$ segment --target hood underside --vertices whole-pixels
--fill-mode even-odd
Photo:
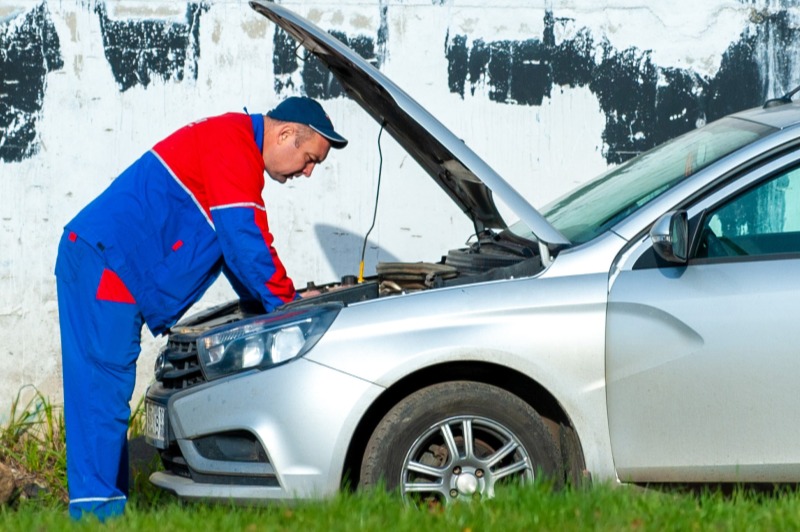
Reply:
[[[322,62],[341,84],[349,96],[379,123],[418,163],[468,216],[479,231],[485,229],[503,229],[508,226],[498,211],[492,196],[496,194],[532,231],[542,243],[560,246],[570,242],[554,228],[512,187],[446,127],[378,70],[345,45],[304,18],[274,3],[261,0],[250,1],[251,7],[269,19],[289,34]]]

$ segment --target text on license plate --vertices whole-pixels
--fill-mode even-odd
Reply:
[[[168,445],[167,440],[167,419],[165,406],[148,401],[146,401],[146,421],[145,434],[147,442],[158,448],[166,449]]]

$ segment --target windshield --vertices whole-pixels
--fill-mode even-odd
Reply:
[[[610,170],[591,181],[541,209],[543,216],[562,234],[575,245],[591,240],[640,208],[648,202],[690,176],[732,152],[774,131],[771,127],[734,118],[724,118],[678,137]],[[509,229],[522,237],[530,238],[530,232],[524,225],[517,223]]]

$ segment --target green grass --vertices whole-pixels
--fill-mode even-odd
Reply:
[[[554,491],[543,485],[507,489],[500,492],[497,498],[472,504],[458,504],[444,510],[440,508],[420,509],[404,505],[396,496],[379,491],[342,494],[330,500],[315,503],[277,504],[265,507],[251,508],[220,504],[183,503],[148,484],[147,476],[159,464],[151,463],[134,472],[133,487],[126,514],[103,525],[107,530],[226,530],[259,531],[287,530],[320,531],[384,530],[399,531],[440,530],[444,531],[523,530],[775,530],[800,529],[800,492],[791,489],[764,491],[742,488],[725,491],[709,489],[698,491],[660,490],[604,486]],[[63,421],[60,410],[38,394],[22,407],[17,396],[8,425],[0,428],[0,457],[4,463],[24,471],[28,478],[47,486],[46,494],[27,499],[18,492],[11,504],[0,507],[0,530],[94,530],[101,526],[92,517],[76,523],[67,516],[65,495]],[[140,402],[132,415],[131,436],[141,434],[142,406]]]
[[[544,487],[532,487],[507,491],[491,501],[453,506],[447,509],[421,510],[405,506],[394,496],[380,492],[344,494],[325,502],[291,506],[281,505],[259,508],[245,508],[225,505],[181,504],[173,499],[163,500],[154,506],[143,506],[133,500],[124,516],[106,523],[108,530],[152,530],[158,528],[173,530],[292,530],[315,531],[390,530],[395,531],[444,530],[461,531],[504,530],[789,530],[800,528],[800,497],[795,493],[763,495],[742,490],[731,495],[710,492],[698,495],[669,493],[602,486],[586,490],[565,490],[554,492]],[[0,511],[0,530],[79,530],[97,528],[97,521],[90,519],[78,523],[70,521],[63,508],[24,506],[16,510],[4,509]]]

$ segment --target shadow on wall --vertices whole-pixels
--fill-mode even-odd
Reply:
[[[43,104],[47,73],[63,67],[59,40],[49,10],[44,2],[28,12],[0,22],[0,162],[19,162],[35,154],[38,149],[36,123]]]
[[[337,278],[347,275],[358,275],[359,262],[364,239],[363,235],[352,234],[339,227],[325,224],[317,224],[314,229],[318,241],[332,270]],[[399,262],[398,258],[380,247],[368,241],[365,253],[365,275],[375,275],[377,262]]]
[[[188,3],[186,9],[186,23],[181,23],[168,20],[147,19],[115,20],[109,19],[105,3],[100,3],[94,8],[99,17],[104,51],[115,79],[122,92],[138,85],[147,87],[154,76],[165,80],[183,81],[185,74],[197,79],[198,58],[200,54],[199,39],[199,30],[201,14],[209,9],[207,5],[199,3]]]

